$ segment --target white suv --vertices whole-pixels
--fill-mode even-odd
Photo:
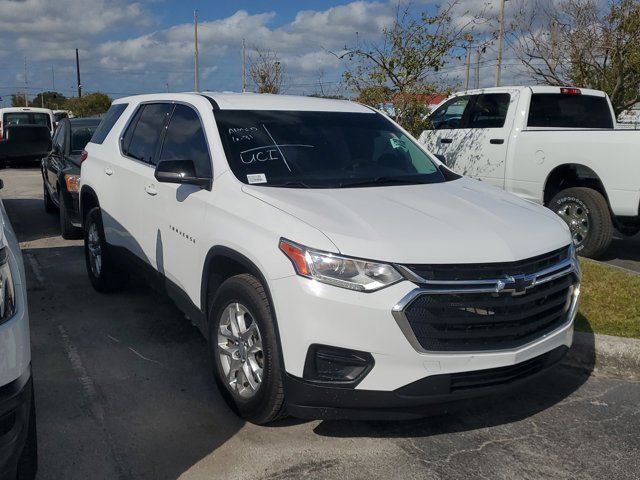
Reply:
[[[414,417],[425,414],[425,406],[485,393],[517,382],[558,361],[571,344],[581,276],[567,225],[551,211],[479,182],[453,174],[395,123],[376,111],[357,103],[312,98],[248,94],[187,93],[137,96],[116,100],[86,148],[81,171],[81,212],[84,218],[86,263],[91,282],[99,292],[122,288],[132,267],[165,290],[201,330],[209,342],[216,378],[228,401],[240,415],[256,423],[267,423],[287,413],[308,418]]]

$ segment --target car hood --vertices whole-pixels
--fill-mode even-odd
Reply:
[[[340,253],[356,257],[400,263],[463,263],[516,261],[569,245],[570,239],[567,226],[551,211],[498,189],[467,178],[457,180],[436,184],[333,189],[305,189],[244,186],[244,192],[286,212],[323,232],[335,245]]]

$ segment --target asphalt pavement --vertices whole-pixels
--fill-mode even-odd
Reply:
[[[40,173],[36,168],[0,171],[5,187],[0,193],[23,250],[27,271],[40,456],[39,479],[341,479],[576,479],[638,479],[640,470],[640,383],[591,375],[589,371],[575,370],[561,364],[515,393],[490,400],[476,401],[455,412],[410,422],[354,422],[285,420],[273,426],[259,427],[241,421],[226,407],[211,377],[206,343],[194,326],[165,298],[134,279],[125,292],[104,296],[93,291],[86,276],[81,241],[64,241],[59,235],[57,216],[44,213]]]

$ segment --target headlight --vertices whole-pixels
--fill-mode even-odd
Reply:
[[[0,251],[0,324],[10,319],[14,314],[16,309],[15,302],[15,291],[9,263],[8,253],[6,248],[2,248]]]
[[[348,289],[360,291],[374,291],[391,285],[399,281],[403,278],[391,265],[344,257],[335,254],[309,249],[301,245],[282,239],[279,246],[281,250],[291,261],[298,275],[317,280],[317,281]]]

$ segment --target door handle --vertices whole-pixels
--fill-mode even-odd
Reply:
[[[493,144],[504,144],[504,139],[490,139],[490,143]]]
[[[448,138],[441,138],[440,141],[440,143],[444,144],[448,144],[452,143],[452,139]]]
[[[105,174],[110,176],[113,174],[113,170],[110,167],[106,167],[104,170]]]
[[[144,189],[146,193],[152,196],[155,196],[158,192],[153,184],[152,184],[145,186]]]

